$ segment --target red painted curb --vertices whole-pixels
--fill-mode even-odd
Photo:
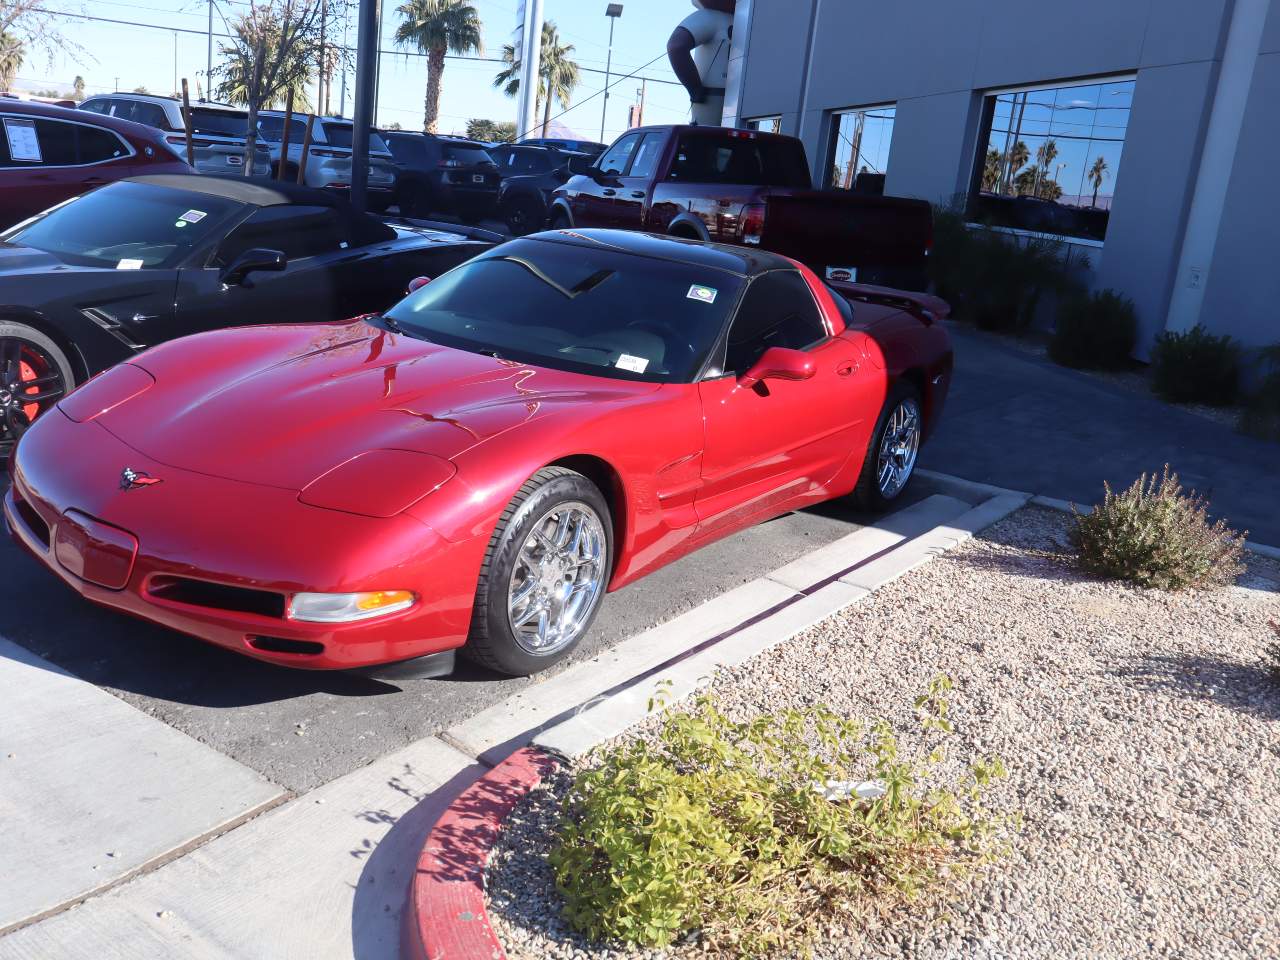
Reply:
[[[531,747],[517,751],[465,790],[442,814],[430,831],[420,855],[411,885],[403,930],[401,955],[404,960],[505,960],[505,953],[488,920],[484,904],[483,879],[488,857],[504,823],[518,801],[559,765],[550,755]]]

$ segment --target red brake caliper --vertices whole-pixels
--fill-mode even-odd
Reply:
[[[24,383],[35,380],[38,375],[35,369],[25,360],[19,360],[19,380]],[[29,421],[34,421],[40,407],[35,403],[24,405],[23,410]],[[29,394],[36,394],[41,389],[37,386],[33,386],[22,392]]]

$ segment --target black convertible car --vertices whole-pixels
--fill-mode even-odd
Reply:
[[[415,276],[436,276],[492,246],[501,237],[479,230],[376,217],[356,212],[340,196],[299,186],[191,175],[167,175],[122,180],[55,207],[0,234],[0,452],[4,452],[37,415],[90,376],[156,343],[214,328],[252,324],[338,320],[385,309],[401,299]]]

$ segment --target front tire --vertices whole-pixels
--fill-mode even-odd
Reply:
[[[612,563],[612,522],[608,505],[599,489],[584,476],[566,468],[550,467],[540,470],[522,486],[500,518],[485,555],[478,581],[470,634],[464,652],[479,664],[511,676],[525,676],[544,670],[568,656],[576,648],[593,623],[609,581]]]
[[[523,236],[541,229],[545,216],[542,205],[532,197],[518,197],[503,203],[502,215],[508,229],[513,236]]]
[[[911,383],[899,382],[890,391],[873,432],[853,497],[859,509],[874,512],[885,512],[901,499],[914,476],[923,430],[922,407],[918,391]]]
[[[0,321],[0,454],[6,453],[38,416],[43,414],[77,385],[69,360],[55,342],[37,329],[15,322]]]

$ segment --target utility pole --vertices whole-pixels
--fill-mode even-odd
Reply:
[[[358,15],[355,101],[353,115],[352,172],[350,198],[353,207],[362,213],[367,207],[367,182],[369,166],[369,132],[375,117],[375,81],[380,42],[378,31],[378,0],[359,0]]]
[[[207,45],[207,59],[205,81],[205,85],[206,89],[205,98],[211,100],[211,84],[213,25],[213,0],[208,0],[208,22]]]
[[[515,50],[521,64],[521,72],[517,119],[517,141],[531,135],[538,122],[538,89],[540,85],[541,43],[543,16],[543,0],[524,0],[522,5],[523,19],[520,25],[519,49]]]
[[[174,70],[173,91],[176,93],[178,89],[178,34],[175,30],[173,33],[174,45]]]
[[[321,14],[319,52],[318,84],[317,97],[314,113],[321,113],[324,109],[325,101],[326,37],[327,15],[327,0],[321,0]]]
[[[611,70],[611,61],[615,22],[623,13],[623,5],[619,3],[610,3],[606,10],[606,15],[609,19],[610,25],[609,41],[607,58],[605,87],[603,95],[602,116],[599,141],[603,142],[607,115]]]
[[[636,126],[644,126],[644,111],[646,99],[647,87],[647,79],[642,77],[642,85],[639,91],[639,107]]]

